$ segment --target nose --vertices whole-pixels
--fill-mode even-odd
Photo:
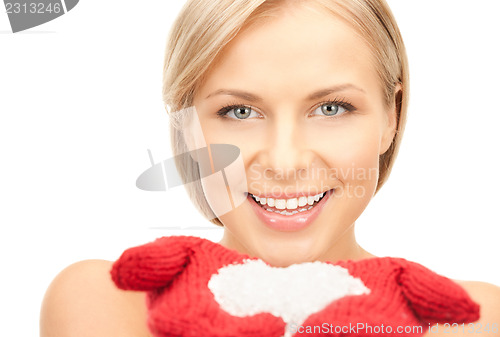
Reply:
[[[276,120],[268,124],[265,138],[267,142],[267,146],[263,150],[261,154],[261,164],[266,171],[271,171],[276,175],[288,180],[297,179],[296,172],[303,170],[307,170],[309,165],[312,164],[314,157],[313,151],[309,148],[301,123],[290,118],[281,118],[280,120]]]

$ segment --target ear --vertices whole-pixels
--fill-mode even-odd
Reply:
[[[379,156],[380,155],[384,154],[389,148],[393,141],[397,131],[398,122],[400,110],[400,106],[402,94],[402,87],[399,82],[395,87],[393,96],[393,100],[390,106],[387,111],[385,122],[383,126],[381,143]]]

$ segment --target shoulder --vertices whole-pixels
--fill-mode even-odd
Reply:
[[[476,336],[480,334],[483,336],[500,337],[500,287],[488,283],[469,281],[455,281],[462,286],[472,299],[480,305],[480,319],[474,323],[461,325],[453,325],[453,321],[448,325],[438,325],[439,329],[434,332],[429,332],[424,336],[428,337],[451,336],[457,337],[466,336]]]
[[[145,294],[141,292],[124,291],[116,288],[110,277],[112,262],[103,260],[85,260],[73,264],[67,267],[56,276],[46,291],[41,308],[40,323],[40,337],[65,336],[73,336],[78,337],[99,336],[148,337],[149,333],[146,324],[146,313]]]
[[[492,284],[482,282],[462,281],[456,282],[459,284],[466,290],[470,297],[480,305],[480,318],[479,322],[484,325],[489,324],[490,326],[493,324],[497,324],[498,329],[500,329],[500,287]],[[500,332],[498,331],[496,336],[500,336]]]

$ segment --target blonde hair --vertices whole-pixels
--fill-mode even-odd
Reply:
[[[392,108],[396,103],[397,115],[397,127],[394,139],[388,150],[380,156],[379,177],[376,194],[387,180],[398,152],[405,127],[409,93],[409,84],[408,63],[405,47],[395,19],[385,0],[188,0],[182,9],[171,30],[166,49],[163,84],[163,98],[171,123],[171,138],[173,153],[177,155],[188,152],[182,131],[182,115],[175,112],[192,106],[194,94],[223,48],[236,36],[239,31],[258,20],[267,17],[273,17],[284,4],[301,4],[312,3],[317,4],[349,23],[365,40],[372,49],[377,65],[377,71],[381,81],[387,106]],[[199,211],[216,224],[223,225],[214,214],[205,198],[199,177],[198,164],[189,156],[176,156],[176,164],[184,182],[197,181],[185,186],[189,196]],[[401,85],[401,91],[396,93],[397,84]]]

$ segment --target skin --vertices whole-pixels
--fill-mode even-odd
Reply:
[[[285,9],[278,19],[247,28],[228,46],[194,98],[207,143],[226,143],[238,145],[242,151],[248,182],[249,192],[257,194],[266,191],[265,183],[285,189],[288,185],[302,191],[317,188],[328,189],[333,188],[345,192],[330,200],[320,215],[310,227],[294,233],[278,232],[265,227],[245,204],[220,218],[226,227],[221,244],[247,254],[260,257],[275,265],[283,266],[296,262],[318,260],[359,259],[373,256],[357,245],[354,235],[354,223],[371,199],[377,183],[376,176],[367,175],[367,179],[337,176],[322,180],[309,178],[296,182],[292,173],[311,169],[311,162],[322,168],[355,169],[372,169],[378,167],[378,156],[386,151],[394,135],[394,110],[384,105],[380,83],[377,78],[369,49],[348,26],[333,17],[308,9],[298,7]],[[150,337],[146,324],[145,293],[118,290],[109,277],[112,261],[89,260],[76,263],[63,270],[54,280],[47,291],[41,308],[40,333],[41,337],[64,336],[86,337],[95,336]],[[475,324],[500,326],[500,288],[486,283],[457,281],[481,307],[481,319]],[[244,121],[221,120],[213,114],[228,102],[252,106],[264,118]],[[339,97],[347,100],[358,109],[333,120],[312,114],[322,101]],[[343,83],[352,83],[364,91],[349,89],[315,100],[305,99],[312,92]],[[243,90],[262,97],[262,102],[254,102],[229,95],[216,95],[206,98],[211,93],[222,88]],[[362,189],[367,193],[347,199],[348,192],[353,192]],[[450,336],[442,328],[440,333],[429,333],[425,336]],[[478,334],[458,331],[452,336],[474,336]],[[486,336],[500,336],[500,332],[489,332]]]

